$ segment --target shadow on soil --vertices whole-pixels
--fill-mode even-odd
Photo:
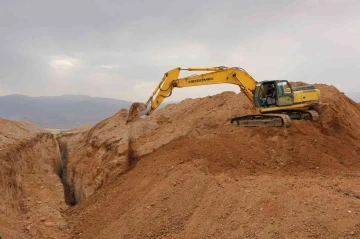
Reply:
[[[70,206],[73,206],[80,202],[81,198],[81,191],[76,186],[74,182],[74,179],[69,179],[68,175],[68,171],[67,167],[68,163],[68,147],[67,143],[58,139],[57,139],[59,147],[60,153],[60,158],[56,168],[56,172],[57,174],[60,178],[63,185],[64,191],[64,195],[66,204]]]

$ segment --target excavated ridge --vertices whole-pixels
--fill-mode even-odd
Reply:
[[[344,238],[360,235],[360,205],[359,200],[360,186],[358,179],[360,172],[360,111],[358,105],[332,86],[317,84],[322,94],[322,105],[319,110],[321,117],[320,122],[294,122],[290,128],[239,128],[228,123],[232,117],[257,112],[245,96],[229,91],[215,96],[196,99],[188,99],[156,111],[148,118],[126,124],[128,111],[124,109],[93,127],[73,132],[60,138],[69,144],[68,176],[76,185],[81,199],[77,205],[66,211],[69,219],[75,226],[75,238],[259,238],[310,237],[325,238],[336,236]]]
[[[0,236],[5,239],[10,238],[68,238],[71,233],[66,220],[62,216],[62,211],[67,208],[64,199],[63,187],[55,171],[60,156],[57,143],[52,134],[36,126],[29,123],[11,121],[0,119],[0,196]]]

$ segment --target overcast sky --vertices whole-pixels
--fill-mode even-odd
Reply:
[[[179,66],[184,67],[235,66],[242,67],[258,81],[277,79],[333,84],[343,91],[360,91],[360,0],[274,0],[229,1],[211,0],[204,1],[196,0],[162,0],[142,1],[138,0],[98,1],[79,0],[75,1],[26,0],[0,0],[0,95],[13,94],[25,94],[33,96],[71,94],[82,94],[136,101],[146,101],[166,71]],[[215,94],[227,90],[238,92],[238,86],[218,85],[176,89],[169,101],[181,100],[189,97],[194,98]]]

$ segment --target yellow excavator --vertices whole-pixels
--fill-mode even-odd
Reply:
[[[239,126],[248,127],[286,127],[291,126],[291,119],[315,121],[319,120],[319,115],[316,109],[318,108],[320,99],[320,90],[311,85],[292,87],[288,81],[284,80],[264,81],[258,82],[242,68],[234,67],[222,67],[198,68],[189,68],[183,69],[179,67],[171,70],[165,73],[162,79],[146,103],[134,102],[129,111],[128,123],[144,115],[150,115],[164,100],[171,95],[174,88],[178,88],[218,84],[234,84],[239,86],[240,90],[254,105],[258,109],[259,114],[244,115],[237,117],[231,119],[231,123]],[[191,71],[206,71],[207,73],[178,78],[182,70]]]

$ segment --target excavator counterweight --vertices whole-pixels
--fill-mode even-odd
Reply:
[[[252,102],[254,106],[259,112],[259,114],[245,115],[231,119],[230,123],[243,127],[290,127],[292,119],[315,121],[319,119],[319,115],[315,109],[319,106],[320,91],[312,85],[297,87],[291,87],[288,81],[284,80],[264,81],[258,82],[242,68],[221,66],[219,67],[195,68],[189,68],[183,69],[179,67],[166,72],[161,80],[146,103],[135,102],[130,108],[127,122],[132,122],[139,119],[143,115],[149,115],[163,102],[165,98],[170,97],[174,88],[178,88],[198,86],[218,84],[231,84],[238,85],[242,93]],[[191,71],[204,71],[207,73],[191,75],[187,77],[179,78],[179,75],[182,70]]]

